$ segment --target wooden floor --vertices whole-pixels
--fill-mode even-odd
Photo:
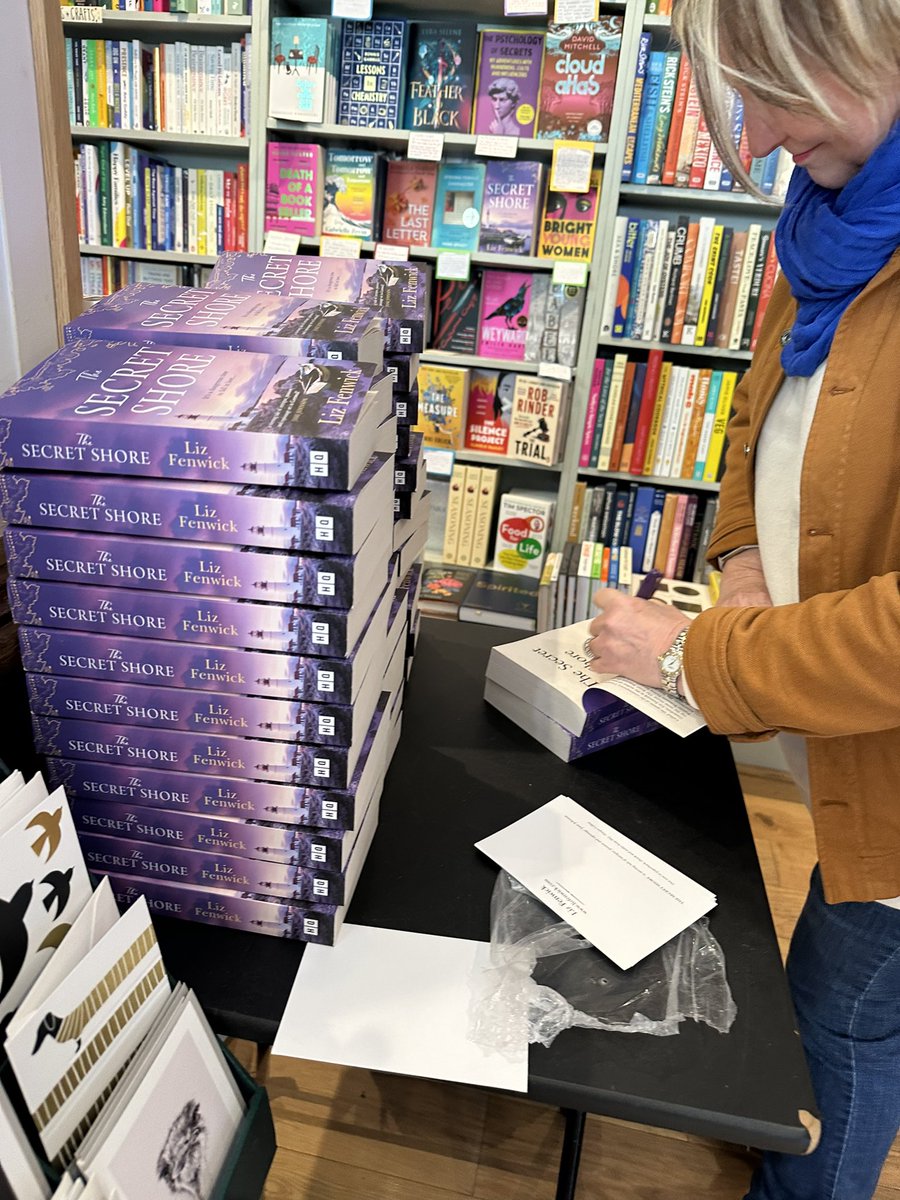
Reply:
[[[276,1122],[278,1148],[264,1196],[269,1200],[553,1200],[562,1126],[560,1113],[528,1101],[490,1095],[479,1089],[274,1057],[267,1065],[266,1077]],[[723,1143],[589,1116],[577,1195],[579,1200],[741,1200],[754,1163],[753,1152]],[[745,771],[742,780],[777,930],[784,951],[803,899],[814,854],[809,816],[789,785],[771,771]],[[900,1141],[886,1164],[876,1200],[900,1200]],[[238,1046],[245,1059],[250,1047]]]

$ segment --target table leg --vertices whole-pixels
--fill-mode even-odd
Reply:
[[[565,1128],[559,1168],[556,1200],[574,1200],[585,1127],[586,1115],[582,1110],[562,1109],[565,1120]]]

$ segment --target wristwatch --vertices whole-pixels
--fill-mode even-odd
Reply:
[[[676,637],[670,647],[662,654],[657,659],[660,671],[662,688],[670,696],[679,698],[677,684],[683,668],[683,649],[689,628],[685,627]]]

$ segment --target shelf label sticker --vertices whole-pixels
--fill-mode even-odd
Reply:
[[[362,239],[351,236],[341,236],[324,234],[321,238],[320,245],[320,257],[329,257],[349,259],[357,259],[361,257]]]
[[[598,20],[599,10],[599,0],[555,0],[554,11],[554,21],[558,23],[592,22]]]
[[[407,155],[409,159],[440,162],[443,156],[444,135],[440,133],[417,131],[412,131],[409,137]]]
[[[572,378],[572,368],[562,364],[546,362],[540,362],[538,370],[538,375],[546,378],[550,378],[566,382],[570,382]]]
[[[544,16],[548,15],[548,0],[504,0],[504,16],[520,16],[533,15]]]
[[[400,245],[381,243],[376,243],[374,250],[374,258],[378,260],[395,261],[407,261],[410,256],[410,247],[406,245]]]
[[[550,190],[562,192],[584,193],[590,190],[590,178],[596,149],[592,142],[557,140],[553,145],[550,178],[548,186]]]
[[[372,0],[332,0],[331,17],[338,18],[365,21],[372,19],[373,5]]]
[[[451,478],[455,460],[455,452],[451,449],[431,447],[424,447],[424,456],[427,476],[442,478]]]
[[[587,286],[588,270],[588,264],[584,262],[568,262],[560,261],[553,264],[552,283],[577,287],[583,287]]]
[[[468,281],[471,273],[471,253],[467,251],[438,250],[435,275],[438,280],[451,280]]]
[[[505,135],[477,134],[474,154],[489,157],[515,159],[518,149],[518,137]]]
[[[267,253],[296,255],[299,250],[301,236],[284,231],[270,230],[264,234],[263,252]]]
[[[64,21],[87,23],[103,23],[104,6],[92,5],[78,5],[68,6],[62,5],[61,10],[61,15]]]

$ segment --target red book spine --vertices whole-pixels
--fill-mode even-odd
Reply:
[[[692,188],[703,189],[705,177],[711,145],[711,136],[705,118],[701,112],[699,121],[695,146],[688,186]]]
[[[755,350],[762,322],[777,276],[779,268],[777,257],[775,236],[773,235],[770,240],[764,270],[757,309],[751,336],[750,345],[751,352]]]
[[[248,223],[248,196],[249,168],[247,163],[242,162],[238,164],[237,173],[236,218],[235,227],[236,250],[246,252],[248,243],[247,237]]]
[[[642,475],[660,376],[663,358],[663,353],[659,350],[652,350],[648,353],[647,368],[635,436],[634,446],[630,466],[630,473],[634,475]]]
[[[665,186],[674,186],[682,132],[691,80],[691,69],[687,56],[682,54],[677,81],[663,170],[660,183]]]

